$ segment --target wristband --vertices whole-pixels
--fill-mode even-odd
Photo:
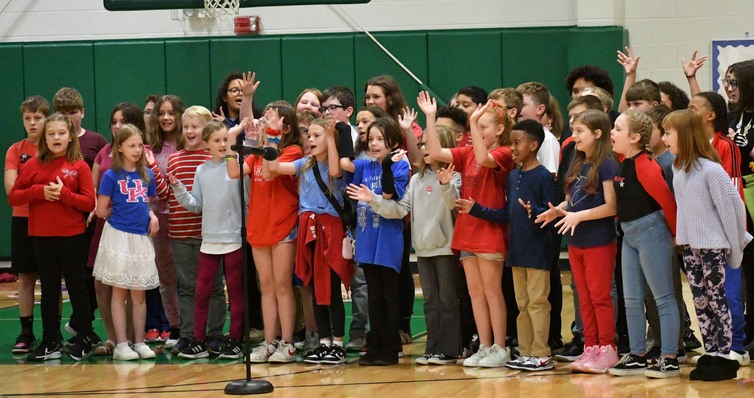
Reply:
[[[269,134],[267,139],[268,143],[279,145],[281,141],[281,137],[279,136],[269,136]]]
[[[232,159],[237,160],[237,155],[226,155],[225,158],[226,160],[230,160]]]
[[[686,75],[685,75],[687,79],[694,78],[695,78],[695,75],[690,75],[692,76]]]
[[[282,135],[282,132],[283,131],[270,128],[267,128],[265,131],[268,136],[278,136]]]

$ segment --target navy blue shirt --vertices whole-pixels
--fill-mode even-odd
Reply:
[[[603,184],[606,180],[612,184],[618,168],[618,163],[613,159],[606,159],[599,168],[599,182],[595,193],[589,194],[584,187],[591,164],[584,164],[580,170],[578,178],[572,182],[569,188],[570,199],[567,203],[567,211],[574,212],[595,208],[605,203]],[[606,245],[616,239],[615,221],[614,215],[600,219],[584,221],[578,224],[574,230],[574,235],[566,234],[568,244],[577,247],[594,247]]]
[[[489,209],[476,203],[469,214],[489,221],[509,224],[509,238],[508,257],[506,261],[506,266],[522,267],[540,269],[550,269],[555,248],[552,231],[552,223],[544,228],[534,222],[537,216],[549,208],[548,202],[553,203],[555,195],[555,183],[551,172],[543,164],[525,172],[518,168],[514,170],[509,174],[506,187],[507,199],[505,209]],[[524,203],[531,202],[532,214],[529,218],[527,211],[519,202],[519,197]]]

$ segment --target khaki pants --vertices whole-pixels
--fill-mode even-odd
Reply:
[[[546,270],[518,267],[512,267],[516,300],[520,311],[517,320],[519,351],[522,356],[535,356],[539,357],[552,356],[548,343],[550,316],[550,305],[548,298],[550,287],[550,271]]]

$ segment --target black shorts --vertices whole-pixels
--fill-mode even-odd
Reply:
[[[32,238],[28,235],[28,217],[12,217],[11,236],[11,270],[16,273],[36,273],[38,270],[37,263],[32,242]]]

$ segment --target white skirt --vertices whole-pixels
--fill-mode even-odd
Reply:
[[[159,279],[155,259],[155,254],[152,239],[146,235],[141,235],[124,232],[116,229],[106,221],[101,237],[93,270],[93,276],[104,284],[125,289],[138,290],[149,290],[159,286]]]

